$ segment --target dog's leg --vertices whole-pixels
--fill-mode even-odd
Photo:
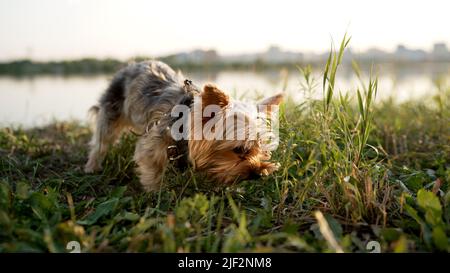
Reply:
[[[114,143],[114,141],[118,139],[125,124],[122,122],[120,117],[114,116],[114,118],[109,115],[104,107],[101,107],[98,114],[96,118],[96,123],[93,136],[90,144],[91,146],[88,162],[86,164],[84,169],[86,173],[91,173],[97,171],[101,169],[101,165],[104,158],[110,145]]]
[[[138,166],[137,171],[139,172],[140,182],[146,192],[159,190],[160,184],[168,162],[167,153],[167,147],[168,143],[166,143],[161,135],[160,135],[156,126],[154,126],[147,135],[143,136],[138,140],[135,151],[134,159]]]

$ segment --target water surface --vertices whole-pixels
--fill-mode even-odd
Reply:
[[[106,88],[111,75],[102,75],[98,76],[39,76],[27,78],[0,77],[0,126],[19,126],[28,127],[45,125],[53,121],[75,120],[86,121],[88,108],[96,103],[100,95]],[[264,72],[244,71],[194,72],[184,74],[198,85],[202,85],[207,82],[214,82],[235,97],[242,98],[253,98],[263,95],[267,96],[284,90],[298,101],[304,100],[305,92],[301,75],[296,71],[277,70]],[[378,75],[379,80],[378,101],[392,97],[398,102],[413,99],[421,99],[437,92],[433,82],[439,77],[450,78],[450,64],[435,64],[430,65],[395,67],[386,67]],[[342,69],[336,79],[338,91],[346,92],[361,86],[357,77],[348,69]],[[316,84],[316,92],[311,96],[321,98],[321,72],[315,72]]]

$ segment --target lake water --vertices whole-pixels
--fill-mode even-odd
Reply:
[[[87,117],[87,110],[96,103],[101,93],[106,89],[110,75],[92,76],[93,77],[73,76],[66,77],[58,76],[39,76],[27,78],[0,77],[0,127],[9,126],[19,126],[28,127],[45,125],[55,120],[74,120],[85,121]],[[255,72],[251,71],[224,71],[216,73],[199,72],[185,73],[187,77],[191,79],[199,86],[207,82],[214,82],[235,97],[253,98],[262,95],[266,96],[283,90],[286,81],[286,92],[296,100],[301,101],[305,98],[305,93],[302,88],[302,78],[298,72],[278,70],[278,71]],[[392,97],[398,102],[413,99],[420,99],[432,95],[437,91],[433,83],[439,76],[450,80],[450,64],[435,64],[398,67],[390,66],[384,67],[378,75],[379,82],[377,101]],[[345,92],[360,86],[357,77],[349,70],[343,69],[338,75],[336,82],[338,90]],[[321,94],[321,74],[317,71],[314,75],[317,81],[317,91],[313,96],[319,98]]]

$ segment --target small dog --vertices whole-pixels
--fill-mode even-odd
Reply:
[[[95,114],[95,127],[88,161],[85,166],[85,172],[89,173],[99,170],[108,148],[128,128],[139,136],[135,150],[134,158],[143,188],[147,191],[159,190],[165,169],[172,162],[181,168],[189,163],[197,171],[204,172],[215,181],[228,184],[241,180],[263,175],[268,175],[277,170],[278,164],[270,162],[273,140],[259,133],[250,137],[251,125],[257,124],[256,120],[268,121],[255,116],[256,106],[266,105],[265,114],[271,114],[283,99],[281,94],[270,97],[255,105],[230,99],[228,95],[212,84],[206,84],[201,92],[190,80],[185,80],[181,74],[174,71],[167,65],[156,60],[130,64],[115,75],[106,91],[101,97],[98,104],[89,110]],[[239,120],[244,121],[244,127],[238,128],[239,123],[224,123],[223,117],[233,121]],[[204,138],[202,133],[206,129],[201,126],[207,126],[215,137]],[[189,112],[172,114],[177,106],[184,106]],[[195,116],[200,112],[200,126],[195,127]],[[210,106],[216,106],[216,110],[206,114],[204,112]],[[228,129],[236,129],[232,136],[240,133],[240,137],[231,137]],[[184,138],[174,137],[182,129]],[[182,125],[177,129],[173,129],[175,124]],[[200,132],[200,137],[193,136]]]

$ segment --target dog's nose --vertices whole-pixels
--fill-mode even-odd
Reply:
[[[249,176],[249,179],[252,180],[259,179],[261,177],[261,173],[254,171],[252,171]]]

